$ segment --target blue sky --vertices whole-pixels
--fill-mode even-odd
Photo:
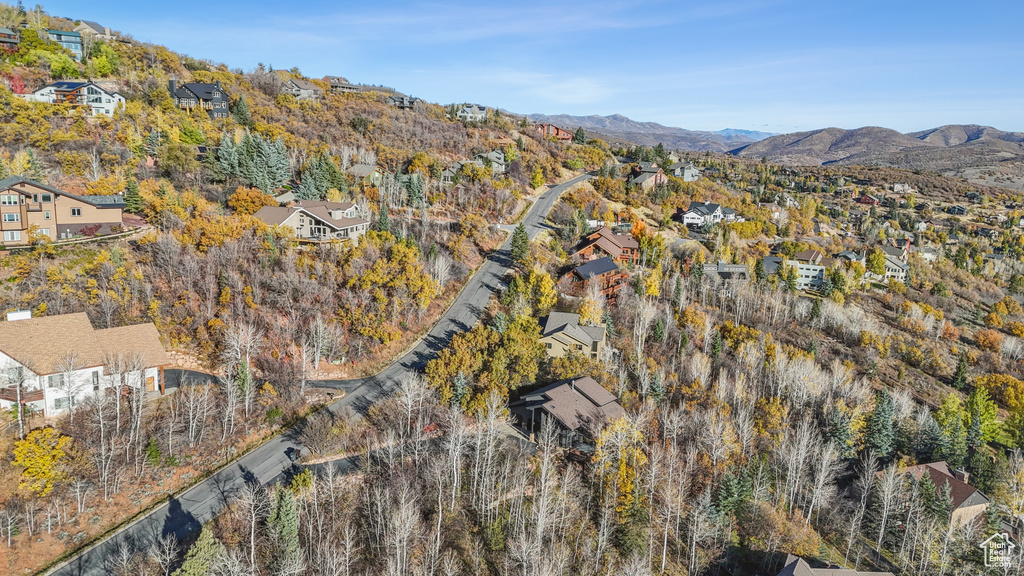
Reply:
[[[193,56],[248,70],[260,62],[279,68],[298,67],[306,76],[341,75],[355,82],[387,85],[436,103],[474,102],[521,113],[625,115],[633,119],[698,130],[741,128],[784,133],[833,126],[849,128],[871,125],[911,131],[958,123],[984,124],[1011,131],[1024,131],[1024,3],[1018,0],[961,2],[904,0],[813,1],[797,0],[674,0],[505,2],[448,0],[405,2],[378,0],[372,2],[236,0],[155,2],[55,0],[42,4],[53,15],[90,20]]]

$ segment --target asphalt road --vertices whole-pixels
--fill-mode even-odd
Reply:
[[[124,542],[136,550],[144,549],[164,535],[173,534],[181,540],[192,534],[216,515],[236,491],[246,483],[257,482],[265,485],[286,477],[296,469],[285,453],[290,449],[303,447],[298,437],[301,423],[253,450],[179,496],[171,499],[114,536],[78,554],[62,565],[46,573],[55,576],[101,576],[109,572],[106,562]],[[445,314],[409,352],[375,376],[361,379],[310,382],[309,385],[344,390],[346,395],[327,408],[340,415],[352,410],[363,414],[374,403],[390,395],[396,390],[404,376],[422,371],[426,363],[444,347],[454,333],[468,330],[479,321],[493,294],[504,288],[503,279],[509,267],[510,239],[483,263]],[[546,217],[561,193],[573,185],[592,177],[586,174],[550,188],[543,193],[530,208],[522,220],[531,239],[547,228]],[[356,465],[353,459],[338,462],[338,468],[343,471]]]

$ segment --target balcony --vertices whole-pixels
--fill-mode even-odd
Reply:
[[[45,399],[44,390],[38,389],[28,390],[22,387],[21,395],[22,403],[27,403],[41,401]],[[0,388],[0,399],[12,402],[17,402],[17,391],[15,387],[6,387],[4,388]]]

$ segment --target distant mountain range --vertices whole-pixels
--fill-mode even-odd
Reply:
[[[582,126],[587,131],[648,146],[653,146],[662,143],[666,148],[687,151],[701,151],[724,152],[773,136],[773,134],[749,130],[727,129],[714,132],[706,131],[694,131],[671,127],[652,122],[639,122],[618,114],[607,116],[580,116],[531,114],[528,118],[539,123],[551,123],[570,131]]]
[[[867,165],[922,170],[950,176],[958,176],[975,182],[1020,190],[1024,190],[1024,133],[1006,132],[989,127],[974,125],[947,125],[939,128],[904,134],[887,128],[867,127],[850,130],[831,128],[773,136],[735,149],[730,152],[740,157],[755,158],[764,157],[773,162],[790,165]]]

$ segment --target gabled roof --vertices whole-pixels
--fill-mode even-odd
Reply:
[[[988,503],[989,501],[978,489],[956,478],[954,471],[944,460],[932,463],[922,464],[907,468],[906,473],[910,475],[916,480],[920,480],[925,473],[929,474],[931,480],[938,490],[944,490],[945,485],[949,483],[953,509],[957,509],[965,505],[969,505]]]
[[[337,202],[313,200],[299,200],[295,205],[303,208],[322,207],[332,211],[336,210],[347,211],[357,205],[350,202]]]
[[[36,374],[45,375],[61,371],[60,365],[61,357],[68,352],[77,354],[80,367],[85,368],[104,365],[108,356],[116,354],[138,354],[146,368],[171,364],[162,346],[155,326],[151,323],[99,330],[94,330],[86,313],[74,313],[21,320],[0,322],[0,350]]]
[[[525,404],[542,408],[569,430],[576,430],[588,422],[613,421],[625,415],[625,411],[617,402],[615,396],[590,377],[563,380],[524,395],[528,397],[542,397],[533,401],[525,400],[513,404]]]
[[[365,164],[356,164],[348,169],[350,174],[357,178],[364,178],[368,176],[378,169],[375,165]]]
[[[542,337],[555,336],[559,334],[564,334],[579,342],[587,344],[603,341],[606,329],[602,326],[579,326],[580,317],[578,314],[558,312],[551,312],[547,317],[542,319]]]
[[[603,257],[588,262],[579,266],[572,271],[584,280],[619,270],[616,264],[610,257]]]
[[[123,201],[120,205],[111,200],[106,200],[107,196],[78,196],[36,181],[19,176],[11,176],[0,180],[0,191],[4,191],[9,189],[27,195],[30,193],[12,187],[21,184],[26,184],[62,196],[75,199],[84,203],[92,205],[98,208],[123,208]]]
[[[787,555],[786,564],[782,571],[776,576],[894,576],[888,572],[861,572],[856,570],[833,567],[818,569],[820,568],[812,568],[804,559],[791,555]]]
[[[691,202],[686,212],[692,212],[702,216],[709,216],[719,210],[721,206],[715,203],[701,202]]]
[[[92,32],[96,34],[105,34],[105,28],[98,23],[93,21],[84,20],[80,20],[80,26],[85,26]]]
[[[316,91],[320,89],[309,80],[292,78],[289,82],[296,86],[298,89],[305,90]]]
[[[255,213],[254,217],[272,226],[279,226],[283,224],[296,213],[302,213],[337,231],[363,224],[367,225],[368,221],[356,218],[333,218],[330,214],[330,210],[324,204],[336,204],[327,202],[310,205],[298,205],[285,207],[277,206],[265,206]]]

